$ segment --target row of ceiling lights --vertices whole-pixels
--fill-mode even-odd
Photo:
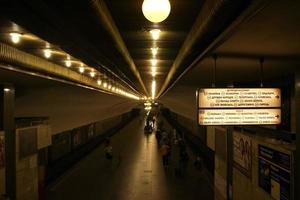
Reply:
[[[158,23],[164,21],[169,15],[171,10],[171,6],[169,0],[144,0],[142,7],[142,11],[145,17],[145,18],[154,23]],[[159,39],[161,31],[158,29],[154,29],[150,31],[151,36],[154,42],[153,41],[154,46],[151,49],[152,54],[151,65],[152,82],[151,87],[151,95],[152,99],[155,99],[156,93],[156,82],[155,77],[157,73],[157,61],[156,57],[158,53],[159,48],[157,47],[156,42]]]
[[[45,48],[43,50],[44,57],[47,59],[51,58],[52,54],[57,53],[66,55],[66,59],[62,62],[64,62],[66,67],[70,68],[71,67],[73,63],[77,63],[79,73],[84,74],[85,71],[89,71],[89,76],[92,78],[98,77],[97,81],[97,85],[103,87],[101,88],[112,93],[118,94],[126,97],[138,100],[140,99],[139,96],[120,88],[115,85],[119,85],[114,82],[114,81],[107,78],[105,78],[105,81],[100,78],[100,73],[98,72],[94,69],[90,67],[89,67],[82,62],[74,59],[71,59],[71,56],[62,52],[55,51],[51,48],[50,44],[46,42]],[[17,32],[14,32],[9,34],[12,42],[13,44],[17,44],[21,42],[21,38],[25,35]]]

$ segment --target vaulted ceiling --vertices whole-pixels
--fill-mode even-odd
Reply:
[[[219,38],[223,36],[225,31],[231,30],[245,19],[263,7],[269,1],[265,0],[248,0],[244,1],[236,0],[225,1],[221,0],[170,0],[171,6],[171,15],[161,23],[155,24],[150,22],[144,17],[141,9],[143,0],[88,0],[84,1],[64,0],[29,0],[4,0],[1,6],[0,32],[5,33],[13,31],[20,31],[32,33],[90,66],[94,67],[102,73],[115,79],[120,79],[143,95],[151,96],[151,83],[153,79],[151,72],[151,47],[158,47],[157,62],[157,74],[155,78],[157,85],[157,96],[161,95],[192,65],[196,58],[204,52]],[[41,45],[35,44],[21,45],[17,48],[37,55]],[[153,29],[161,29],[161,37],[155,43],[148,32]],[[53,62],[61,62],[58,56]],[[2,42],[7,38],[0,36]]]

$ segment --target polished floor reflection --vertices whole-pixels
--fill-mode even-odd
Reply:
[[[176,161],[176,156],[172,155],[169,169],[165,170],[162,165],[162,161],[159,153],[155,135],[153,134],[146,136],[143,131],[144,122],[140,119],[136,119],[118,133],[112,139],[112,143],[114,155],[113,161],[105,160],[103,146],[101,146],[80,162],[52,185],[48,189],[47,195],[49,200],[64,200],[68,199],[77,200],[99,200],[101,199],[108,200],[190,200],[203,199],[208,200],[213,199],[213,193],[211,187],[211,182],[205,171],[200,171],[195,169],[192,163],[193,159],[192,154],[185,173],[184,177],[177,177],[174,173],[174,168]],[[166,122],[165,129],[172,129]]]

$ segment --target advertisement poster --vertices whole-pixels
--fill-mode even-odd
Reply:
[[[4,168],[5,166],[5,151],[4,153],[5,148],[4,133],[2,132],[0,132],[0,169]]]
[[[285,153],[277,151],[273,149],[260,145],[259,146],[259,186],[272,196],[275,200],[287,200],[291,199],[291,156]]]
[[[238,169],[249,178],[251,177],[252,165],[252,142],[250,137],[241,133],[242,132],[233,132],[233,141],[234,149],[233,154],[234,166]]]

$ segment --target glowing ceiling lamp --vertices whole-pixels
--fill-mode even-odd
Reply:
[[[152,37],[153,40],[158,40],[160,36],[160,32],[162,32],[158,29],[154,29],[150,31],[150,33]]]
[[[171,10],[171,6],[169,0],[144,0],[142,7],[142,11],[145,17],[150,21],[154,23],[158,23],[164,21],[169,15]]]
[[[11,41],[16,44],[20,42],[20,39],[22,35],[19,33],[10,33]]]
[[[157,60],[156,59],[152,59],[151,62],[152,66],[156,66],[157,62]]]
[[[104,88],[107,88],[107,83],[105,81],[103,84]]]
[[[95,71],[91,71],[90,74],[90,75],[92,78],[95,77],[96,74]]]
[[[102,82],[99,78],[97,81],[98,86],[99,84],[100,86]]]
[[[51,57],[52,53],[50,49],[44,49],[44,55],[47,59]]]
[[[156,75],[156,67],[154,66],[150,69],[152,69],[152,73],[151,71],[153,77],[157,76]]]
[[[72,63],[71,64],[71,60],[67,60],[66,59],[65,64],[67,67],[71,67]]]
[[[154,79],[152,82],[152,99],[156,98],[155,97],[156,89],[156,82]]]
[[[158,48],[157,47],[155,48],[151,48],[151,51],[154,58],[156,56],[158,52]]]
[[[84,73],[85,69],[82,65],[80,68],[79,66],[79,71],[80,73]]]
[[[152,77],[155,77],[156,75],[156,71],[153,70],[151,74],[152,74]]]

